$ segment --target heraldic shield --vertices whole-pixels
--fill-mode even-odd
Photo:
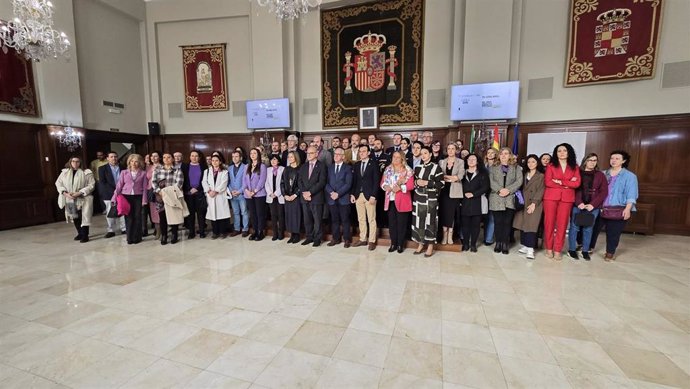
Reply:
[[[379,108],[379,126],[418,124],[422,121],[422,82],[424,0],[382,0],[321,11],[323,128],[354,128],[358,126],[358,111],[360,107],[375,106]]]

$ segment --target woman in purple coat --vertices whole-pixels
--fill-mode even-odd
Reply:
[[[253,228],[253,234],[249,235],[249,240],[261,241],[265,236],[266,212],[266,192],[265,188],[266,174],[266,167],[261,160],[261,152],[256,148],[252,148],[249,153],[249,160],[245,176],[243,177],[244,195],[249,211],[251,224]]]

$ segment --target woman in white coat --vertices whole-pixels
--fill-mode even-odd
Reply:
[[[75,156],[69,160],[60,174],[55,183],[59,195],[58,200],[58,204],[61,209],[65,208],[65,215],[68,222],[72,221],[78,233],[74,239],[84,243],[89,242],[89,229],[93,208],[93,197],[92,193],[95,186],[95,180],[92,171],[88,169],[82,169],[81,164],[81,158]]]
[[[230,216],[230,207],[226,195],[229,177],[223,156],[220,154],[214,154],[211,159],[211,166],[205,170],[202,179],[202,186],[205,193],[208,205],[206,215],[206,219],[211,221],[212,227],[212,239],[217,239],[220,235],[224,240],[228,235]]]
[[[282,240],[284,236],[285,226],[285,217],[284,208],[285,200],[281,188],[281,184],[284,167],[281,165],[281,161],[278,155],[270,155],[270,166],[267,170],[267,178],[265,182],[266,198],[266,202],[269,205],[272,225],[273,236],[272,241]]]

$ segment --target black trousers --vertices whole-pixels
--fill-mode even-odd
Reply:
[[[591,240],[590,241],[590,250],[594,250],[598,238],[603,226],[604,220],[601,216],[601,215],[595,219],[595,223],[593,227]],[[578,238],[578,243],[581,243],[581,239],[579,239]],[[579,238],[579,234],[578,237]]]
[[[622,233],[627,223],[627,220],[616,220],[604,219],[599,217],[602,221],[601,225],[605,228],[606,238],[606,253],[615,254],[617,248],[619,244]],[[592,243],[590,247],[593,247]]]
[[[512,223],[515,210],[507,208],[503,211],[493,211],[495,227],[495,238],[497,242],[508,244],[510,240],[510,237],[512,229]]]
[[[213,236],[214,235],[220,235],[227,234],[229,230],[230,222],[229,224],[230,218],[225,218],[227,219],[223,219],[212,221],[211,220]]]
[[[411,212],[400,212],[398,211],[394,201],[389,201],[388,218],[389,232],[391,243],[391,245],[398,247],[405,247],[405,243],[407,239],[407,234],[410,224],[410,218]]]
[[[166,213],[167,212],[163,211],[159,213],[160,222],[160,226],[162,237],[163,237],[167,239],[168,233],[168,225],[167,220]],[[172,225],[171,228],[173,235],[173,237],[177,236],[179,227],[179,225]]]
[[[247,207],[249,211],[251,224],[254,229],[254,234],[265,234],[267,216],[266,197],[262,196],[260,197],[255,197],[248,199],[246,199]]]
[[[305,229],[306,239],[316,242],[321,242],[322,238],[322,229],[321,225],[323,214],[324,204],[312,204],[311,202],[303,203],[302,204],[302,211]]]
[[[536,249],[537,241],[537,233],[535,232],[523,232],[525,231],[521,232],[521,244],[529,248]]]
[[[352,242],[352,235],[350,219],[350,213],[351,205],[350,203],[342,205],[335,203],[337,204],[329,205],[331,221],[331,230],[334,242],[335,241],[343,240]]]
[[[142,239],[142,205],[143,195],[124,195],[125,198],[130,206],[130,212],[125,218],[127,241],[130,243],[139,243]]]
[[[205,206],[205,194],[200,191],[193,194],[184,196],[185,201],[189,210],[189,214],[185,219],[185,225],[190,236],[195,236],[195,222],[198,223],[199,231],[200,235],[205,233],[206,222],[205,219],[207,207]]]
[[[477,242],[480,231],[480,225],[483,215],[479,215],[467,216],[463,215],[461,224],[462,230],[462,241],[464,247],[476,247]]]
[[[277,237],[281,238],[284,237],[285,225],[285,210],[284,204],[280,204],[277,198],[274,198],[272,203],[268,204],[270,211],[271,220],[272,224],[273,237]]]

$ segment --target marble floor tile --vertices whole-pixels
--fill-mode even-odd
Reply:
[[[386,335],[392,335],[394,332],[398,314],[383,310],[372,309],[365,307],[361,307],[355,314],[349,326],[351,328]]]
[[[505,388],[506,384],[497,354],[443,346],[443,377],[444,381],[476,388]]]
[[[257,379],[255,383],[269,387],[273,387],[294,388],[301,387],[305,388],[314,387],[329,364],[330,359],[326,357],[296,350],[287,349],[283,349],[266,368]]]
[[[352,305],[345,303],[340,303],[340,304],[329,301],[322,301],[312,313],[307,320],[342,327],[347,327],[356,313],[358,308],[356,305]]]
[[[214,361],[207,369],[209,371],[232,377],[252,383],[280,351],[282,347],[274,345],[243,339],[238,339],[228,350]]]
[[[262,312],[257,312],[241,309],[233,309],[223,314],[220,314],[217,318],[209,323],[204,323],[202,327],[237,336],[243,336],[266,316],[266,314]]]
[[[676,365],[667,357],[661,353],[627,347],[612,345],[603,345],[603,347],[613,360],[629,378],[653,383],[686,388],[690,386],[690,376]]]
[[[168,359],[201,369],[205,369],[214,361],[223,354],[236,342],[237,338],[234,336],[206,329],[201,329],[193,335],[163,356]]]
[[[593,388],[614,389],[635,389],[637,388],[633,382],[626,377],[619,375],[610,375],[581,370],[566,368],[561,368],[573,389],[589,389]]]
[[[562,370],[558,365],[520,359],[504,356],[500,356],[500,361],[502,369],[508,388],[541,389],[567,389],[572,388],[567,378]]]
[[[582,340],[593,340],[592,336],[587,330],[575,317],[537,312],[530,312],[531,319],[540,334],[563,337]]]
[[[556,362],[550,350],[541,335],[529,332],[503,329],[495,327],[491,327],[491,331],[496,349],[498,354],[510,357],[555,364]]]
[[[285,347],[310,353],[328,357],[332,356],[341,339],[345,332],[345,328],[310,321],[306,321],[295,334],[287,343]]]
[[[394,335],[398,337],[413,340],[438,344],[443,344],[443,331],[442,320],[438,319],[430,318],[424,316],[407,314],[400,314],[395,328]]]
[[[197,375],[201,373],[201,370],[179,363],[164,359],[160,359],[135,376],[120,387],[131,389],[170,388],[174,386],[183,386]]]
[[[606,374],[615,375],[625,375],[616,364],[608,355],[600,345],[594,342],[574,339],[551,336],[545,336],[544,338],[553,355],[560,366],[579,370],[590,371]]]
[[[363,389],[368,388],[377,389],[382,371],[382,368],[375,367],[337,359],[332,359],[319,379],[315,388],[331,389],[329,388],[340,388],[344,389],[353,388],[359,388]]]
[[[481,304],[473,304],[461,302],[457,302],[444,300],[442,303],[442,317],[444,321],[451,321],[462,322],[487,326],[488,324],[483,308]]]
[[[332,357],[344,360],[377,367],[384,367],[392,336],[379,334],[348,328],[344,334]]]
[[[183,385],[175,387],[190,389],[246,389],[250,387],[252,383],[229,377],[208,371],[203,371],[192,379]]]
[[[435,380],[421,377],[389,369],[383,369],[379,383],[379,389],[396,389],[400,388],[411,389],[441,389],[444,387],[444,383],[440,380]]]
[[[496,353],[491,334],[488,327],[467,323],[448,321],[443,321],[442,325],[443,329],[443,345],[447,346],[491,353]]]
[[[195,335],[199,330],[198,328],[174,322],[165,322],[164,324],[148,332],[141,333],[139,337],[125,345],[133,349],[162,357]]]
[[[63,379],[64,384],[73,388],[118,388],[158,360],[159,357],[130,349],[122,348],[110,354],[105,355],[99,360],[93,364]]]
[[[385,368],[414,375],[420,377],[439,381],[443,379],[443,351],[440,345],[407,339],[397,337],[393,337],[385,363]]]
[[[244,336],[245,338],[281,346],[285,345],[301,327],[305,320],[287,317],[277,314],[268,314],[250,330]]]
[[[7,374],[4,378],[0,380],[0,387],[6,388],[37,389],[65,389],[69,388],[44,378],[18,369],[14,369]]]

